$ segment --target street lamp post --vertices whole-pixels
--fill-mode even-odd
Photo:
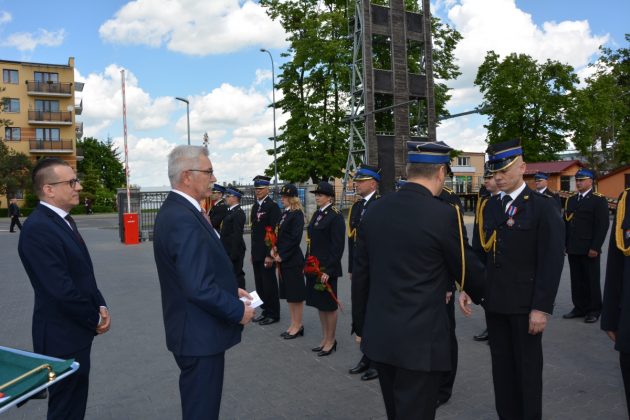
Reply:
[[[260,51],[268,54],[271,60],[272,78],[272,90],[273,112],[273,127],[274,161],[274,191],[277,197],[278,182],[277,159],[276,138],[277,140],[276,131],[276,118],[275,111],[276,107],[275,98],[275,70],[273,56],[268,50],[261,48]]]
[[[189,102],[187,99],[179,97],[176,97],[175,99],[186,103],[187,109],[187,131],[188,145],[190,145],[190,129],[189,110]]]

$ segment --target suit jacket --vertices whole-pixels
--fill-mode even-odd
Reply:
[[[163,314],[166,334],[167,348],[176,355],[197,357],[218,354],[240,342],[242,327],[239,323],[243,316],[244,307],[237,294],[237,283],[233,273],[232,264],[219,238],[200,212],[187,200],[179,194],[170,192],[155,219],[153,248],[161,290]]]
[[[504,209],[499,195],[489,198],[484,215],[484,235],[489,240],[496,231],[495,249],[488,252],[486,267],[487,272],[486,299],[485,306],[487,311],[505,314],[526,314],[534,309],[551,314],[564,262],[563,242],[564,236],[564,225],[552,199],[526,187],[510,206],[517,210],[511,221]]]
[[[219,232],[221,228],[221,224],[223,220],[226,216],[228,211],[228,207],[223,199],[221,199],[213,205],[208,214],[211,221],[212,226]]]
[[[92,262],[86,245],[75,234],[66,221],[45,205],[39,204],[26,221],[21,231],[18,247],[18,251],[35,293],[32,331],[34,352],[58,356],[71,354],[88,347],[96,334],[96,328],[99,321],[99,306],[107,306],[104,299],[96,284]]]
[[[304,213],[300,210],[292,210],[294,211],[285,210],[282,215],[277,227],[277,247],[279,255],[282,260],[282,266],[287,267],[304,266],[304,256],[300,246],[303,234],[305,221],[304,220]]]
[[[270,227],[275,228],[280,219],[280,210],[277,204],[268,196],[264,200],[260,206],[257,201],[252,205],[251,214],[251,250],[252,260],[255,262],[263,261],[270,254],[264,241],[266,227]]]
[[[342,269],[341,260],[344,250],[345,225],[343,217],[338,209],[331,205],[323,211],[319,210],[315,211],[311,219],[307,228],[308,236],[308,245],[307,254],[315,256],[319,260],[322,271],[332,277],[339,277],[343,274]]]
[[[451,371],[450,348],[450,325],[445,298],[447,291],[452,290],[454,280],[462,277],[462,238],[459,233],[457,214],[454,207],[434,197],[430,191],[419,184],[408,182],[396,193],[385,195],[373,205],[360,224],[356,248],[352,281],[354,291],[353,304],[358,310],[357,329],[362,338],[362,351],[372,360],[411,370],[426,371]]]
[[[606,198],[600,194],[591,190],[586,196],[578,201],[579,194],[575,194],[568,198],[565,207],[566,235],[566,250],[568,254],[586,255],[589,249],[594,250],[601,254],[601,248],[606,236],[609,225],[609,217],[608,204]]]
[[[376,201],[380,197],[376,191],[368,201],[359,200],[354,203],[351,208],[348,217],[348,272],[352,273],[354,253],[354,249],[356,242],[357,231],[363,216],[367,212],[370,205]]]
[[[228,210],[221,224],[220,229],[221,240],[231,261],[241,261],[244,259],[246,248],[245,242],[243,238],[244,228],[246,220],[246,216],[239,204],[231,210]]]
[[[630,286],[630,256],[625,256],[617,245],[617,235],[619,235],[620,244],[625,250],[630,248],[630,213],[626,190],[619,199],[619,204],[614,221],[609,243],[601,320],[601,328],[605,331],[614,331],[618,333],[615,343],[615,349],[622,352],[630,353]],[[625,211],[621,211],[621,200],[625,202]],[[616,227],[619,222],[619,231]]]
[[[15,216],[19,217],[20,215],[20,209],[18,205],[14,203],[10,203],[8,209],[8,213],[9,217],[13,217]]]

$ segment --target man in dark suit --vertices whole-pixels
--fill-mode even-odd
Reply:
[[[226,193],[226,188],[218,184],[214,184],[212,191],[212,199],[213,204],[208,213],[213,227],[220,232],[221,224],[227,213],[228,209],[227,205],[224,198],[224,194]]]
[[[379,197],[377,190],[381,177],[379,168],[362,164],[356,172],[353,181],[356,192],[361,198],[354,203],[349,212],[348,219],[348,271],[350,279],[352,279],[352,271],[354,256],[354,248],[357,236],[357,230],[363,217],[368,210],[369,206],[376,201]],[[358,364],[349,370],[349,374],[357,374],[362,373],[361,380],[370,380],[378,378],[378,373],[376,369],[370,366],[370,361],[368,357],[363,354]],[[357,341],[361,342],[361,337],[357,335]],[[352,332],[356,332],[353,325]],[[353,318],[356,317],[353,310]],[[352,291],[352,282],[351,284],[351,293]]]
[[[18,229],[22,230],[22,225],[19,218],[20,216],[20,209],[15,198],[11,198],[8,210],[8,214],[11,220],[10,223],[10,231],[11,233],[15,232],[13,228],[17,225]]]
[[[558,193],[550,190],[548,187],[548,182],[549,174],[538,171],[534,176],[536,191],[541,194],[551,197],[557,205],[559,209],[562,209],[561,199]]]
[[[275,271],[275,263],[270,254],[270,250],[265,243],[266,228],[274,229],[280,219],[281,215],[279,207],[269,196],[270,177],[260,175],[253,178],[256,200],[251,210],[251,260],[253,268],[256,289],[263,302],[262,309],[262,314],[253,320],[261,325],[267,325],[278,322],[280,318],[280,306],[278,284]]]
[[[18,251],[35,293],[32,329],[34,352],[64,359],[75,359],[80,365],[79,371],[51,387],[48,408],[48,419],[84,419],[88,395],[91,347],[94,336],[109,331],[110,318],[105,301],[97,286],[89,252],[69,212],[79,204],[79,193],[82,189],[74,171],[65,161],[55,158],[39,160],[32,173],[33,186],[40,202],[26,221],[20,235]]]
[[[584,317],[584,323],[595,323],[599,318],[602,305],[600,278],[600,261],[601,249],[609,227],[609,219],[608,204],[606,198],[602,195],[593,191],[594,173],[590,170],[582,168],[575,175],[578,192],[566,200],[564,217],[566,222],[566,251],[569,260],[571,280],[571,293],[574,308],[562,317],[568,319]]]
[[[384,196],[372,204],[359,226],[353,269],[353,287],[355,291],[353,305],[357,305],[355,327],[362,340],[362,350],[376,366],[387,413],[388,419],[433,419],[435,414],[438,391],[443,374],[452,368],[450,349],[451,344],[449,315],[445,304],[455,278],[463,284],[464,272],[464,241],[458,209],[436,198],[442,189],[450,160],[449,146],[432,143],[408,142],[407,182],[396,193]]]
[[[245,289],[245,274],[243,270],[243,263],[246,250],[246,246],[243,237],[244,228],[246,220],[246,216],[243,210],[240,206],[240,201],[243,193],[235,187],[230,186],[226,188],[225,199],[228,210],[220,229],[221,240],[231,261],[239,288]]]
[[[248,302],[242,301],[238,297],[251,297],[243,290],[238,288],[230,260],[217,234],[199,203],[209,197],[212,184],[216,180],[206,147],[196,146],[178,146],[171,151],[168,157],[168,174],[172,189],[158,213],[155,222],[153,248],[160,284],[167,345],[181,371],[179,382],[183,419],[218,419],[223,383],[225,351],[240,342],[242,327],[250,321],[254,313]]]
[[[485,307],[491,354],[496,408],[500,419],[540,419],[542,415],[542,333],[552,312],[564,261],[563,249],[564,227],[553,199],[529,189],[522,178],[526,168],[519,139],[491,145],[488,149],[489,159],[488,164],[501,194],[489,199],[484,213],[483,228],[487,252]],[[470,313],[466,292],[460,295],[460,305],[466,314]]]
[[[620,366],[624,385],[627,407],[630,411],[630,287],[626,287],[630,281],[630,215],[628,199],[628,189],[626,189],[619,198],[615,217],[609,243],[601,322],[601,327],[614,343],[614,347],[619,353]]]

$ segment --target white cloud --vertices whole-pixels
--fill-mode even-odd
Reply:
[[[268,48],[280,48],[286,45],[286,34],[279,23],[270,19],[261,5],[250,0],[216,0],[208,1],[186,0],[135,0],[128,3],[115,13],[114,18],[108,20],[99,28],[100,38],[113,43],[146,45],[152,47],[166,46],[169,50],[192,55],[202,55],[227,53],[251,46],[264,46]]]
[[[76,81],[84,82],[85,86],[81,95],[83,99],[83,113],[81,118],[84,123],[84,131],[86,136],[96,136],[114,123],[122,121],[122,104],[121,67],[111,63],[102,73],[91,73],[86,77],[81,76],[77,69],[75,76]],[[163,127],[168,124],[171,112],[177,108],[174,99],[170,97],[163,97],[153,98],[139,86],[138,80],[132,72],[125,70],[127,119],[129,128],[136,130],[149,130]]]
[[[256,78],[254,84],[255,85],[259,85],[267,80],[271,80],[272,78],[272,74],[271,70],[268,70],[256,69]]]
[[[453,148],[467,152],[483,152],[487,149],[486,136],[486,130],[483,126],[484,117],[474,116],[464,116],[443,121],[437,129],[437,138],[446,143]]]
[[[12,16],[9,12],[5,11],[0,11],[0,25],[3,24],[10,22],[12,20]]]
[[[479,103],[481,96],[473,95],[470,91],[479,66],[483,61],[487,51],[493,50],[503,57],[513,52],[527,54],[540,61],[550,59],[569,64],[579,71],[586,66],[597,52],[599,46],[608,41],[609,35],[598,36],[591,33],[588,21],[543,22],[542,27],[533,22],[531,15],[518,8],[513,0],[460,0],[456,2],[450,0],[441,2],[440,6],[448,10],[448,18],[463,36],[456,50],[455,54],[463,74],[456,81],[448,83],[455,88],[466,88],[465,92],[455,92],[450,107],[457,106],[473,107]]]
[[[65,36],[65,31],[61,29],[57,31],[50,31],[39,28],[35,33],[25,32],[20,32],[9,35],[2,43],[3,46],[15,48],[20,51],[34,51],[36,47],[40,45],[47,46],[58,46],[62,44]],[[5,12],[0,17],[0,23],[5,23],[8,15],[8,20],[12,17]]]
[[[156,138],[144,137],[137,137],[134,135],[128,135],[128,144],[130,176],[130,180],[132,185],[153,186],[169,185],[167,170],[167,157],[170,152],[177,144],[171,142],[161,137]],[[124,152],[124,141],[122,137],[115,137],[113,141],[120,151]]]

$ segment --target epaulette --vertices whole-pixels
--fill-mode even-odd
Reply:
[[[444,192],[445,191],[449,194],[454,194],[454,191],[445,186],[443,188]]]
[[[533,194],[537,196],[546,197],[544,198],[549,198],[551,197],[543,193],[541,193],[537,191],[532,191],[532,195]]]
[[[602,197],[607,198],[604,195],[598,192],[593,192],[593,195],[600,197]]]
[[[340,214],[341,213],[340,210],[333,205],[332,207],[331,205],[331,210],[335,212],[336,213]]]

